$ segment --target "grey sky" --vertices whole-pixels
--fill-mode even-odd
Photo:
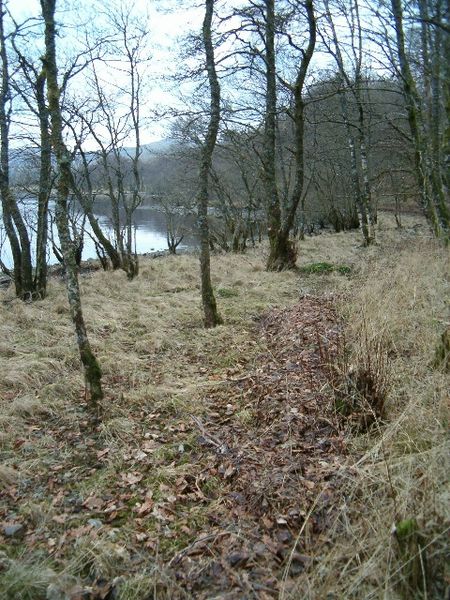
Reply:
[[[142,25],[148,22],[149,40],[149,53],[152,57],[148,64],[149,84],[143,104],[145,112],[145,107],[152,109],[159,106],[170,106],[176,103],[176,99],[168,84],[161,79],[175,72],[178,62],[177,57],[178,49],[177,38],[193,29],[200,30],[203,14],[201,8],[191,9],[185,8],[189,3],[172,0],[133,0],[133,13],[139,15]],[[93,3],[85,0],[58,0],[57,5],[57,20],[69,26],[81,17],[81,21],[92,8]],[[9,0],[8,7],[16,21],[21,22],[30,17],[36,17],[40,15],[40,0]],[[142,128],[142,142],[147,143],[160,139],[166,134],[164,123],[149,122]],[[99,2],[98,6],[106,6],[103,2]],[[92,21],[95,26],[95,18]]]

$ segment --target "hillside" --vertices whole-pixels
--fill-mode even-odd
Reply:
[[[188,255],[142,260],[139,278],[127,283],[123,272],[94,272],[82,277],[86,322],[103,370],[106,396],[101,423],[93,428],[86,411],[82,379],[62,280],[52,279],[47,299],[29,305],[14,298],[12,290],[0,291],[0,438],[1,458],[0,598],[30,600],[223,598],[233,599],[443,598],[449,580],[444,568],[449,515],[448,374],[433,362],[439,338],[448,320],[448,253],[431,238],[421,217],[405,217],[403,230],[396,229],[392,216],[380,215],[378,245],[361,248],[359,233],[322,234],[299,243],[298,272],[269,273],[264,270],[267,249],[263,246],[241,255],[217,255],[212,258],[213,282],[225,325],[208,331],[202,328],[197,257]]]

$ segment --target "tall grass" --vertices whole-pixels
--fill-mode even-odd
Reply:
[[[286,597],[319,599],[324,598],[444,598],[447,573],[445,569],[450,518],[448,375],[432,366],[436,345],[448,319],[449,288],[447,251],[429,240],[390,242],[379,255],[360,265],[359,275],[351,281],[340,304],[340,310],[346,324],[347,360],[351,373],[372,371],[375,385],[383,386],[383,411],[372,410],[374,418],[364,432],[348,427],[347,436],[352,431],[352,465],[343,467],[342,477],[346,480],[338,516],[330,533],[332,542],[317,558],[317,566],[302,577]],[[395,531],[400,523],[417,522],[416,540],[405,555]]]

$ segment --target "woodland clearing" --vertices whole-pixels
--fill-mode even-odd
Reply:
[[[1,463],[0,597],[10,600],[148,599],[240,599],[441,598],[448,592],[449,572],[444,572],[448,550],[449,505],[448,373],[432,364],[439,338],[448,321],[448,253],[431,236],[421,216],[405,217],[399,230],[389,215],[381,214],[377,246],[361,247],[358,233],[324,234],[299,242],[298,272],[267,273],[265,247],[212,257],[213,283],[225,325],[209,330],[202,328],[197,257],[188,255],[142,260],[140,276],[128,283],[122,272],[93,272],[81,278],[86,321],[104,376],[105,398],[101,423],[92,430],[86,411],[81,373],[62,280],[52,279],[47,299],[30,305],[14,298],[12,290],[0,291],[0,427]],[[407,550],[392,527],[413,521],[417,529]]]

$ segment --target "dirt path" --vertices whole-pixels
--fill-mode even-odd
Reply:
[[[259,365],[255,371],[233,376],[224,392],[209,397],[211,411],[208,421],[196,423],[200,431],[199,442],[204,449],[197,459],[207,467],[200,473],[202,478],[219,478],[220,486],[208,527],[199,537],[199,541],[181,552],[172,561],[178,581],[196,598],[270,598],[278,596],[281,578],[294,578],[315,560],[314,545],[327,540],[327,530],[336,510],[334,503],[335,475],[345,460],[345,441],[340,433],[330,395],[325,392],[327,382],[325,362],[334,356],[339,331],[332,301],[305,295],[294,308],[274,311],[263,316],[258,326],[258,333],[267,339],[268,352],[259,357]]]

